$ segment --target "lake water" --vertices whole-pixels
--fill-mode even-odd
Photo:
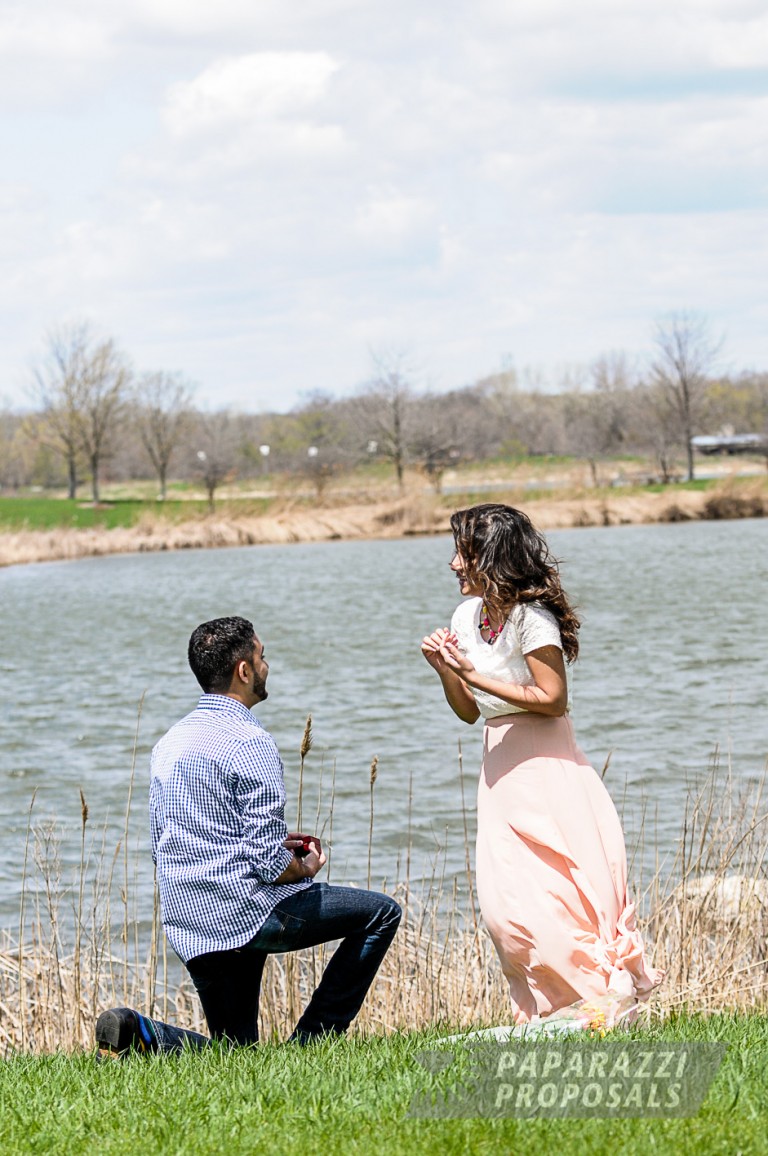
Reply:
[[[16,927],[27,815],[35,787],[34,821],[59,820],[63,876],[80,860],[80,788],[89,806],[89,829],[111,852],[122,832],[139,700],[144,702],[139,731],[131,843],[138,851],[135,881],[139,909],[150,914],[152,878],[145,819],[148,755],[154,741],[197,701],[198,690],[184,658],[190,629],[207,618],[238,613],[254,620],[270,662],[269,699],[254,712],[276,737],[286,763],[290,823],[295,817],[298,750],[306,715],[313,715],[314,748],[307,761],[304,827],[315,826],[317,782],[324,777],[319,823],[327,838],[330,785],[335,767],[331,879],[366,884],[370,811],[369,764],[379,758],[375,793],[373,883],[402,876],[409,842],[413,876],[444,862],[447,875],[464,875],[463,818],[457,747],[461,738],[469,829],[483,734],[455,720],[418,648],[424,632],[448,622],[457,598],[449,538],[315,544],[121,556],[19,567],[0,571],[1,705],[0,927]],[[599,770],[612,751],[606,781],[624,817],[631,846],[646,819],[641,859],[647,867],[674,850],[688,790],[703,778],[717,749],[743,783],[761,777],[768,752],[766,571],[768,567],[768,520],[564,530],[547,535],[562,568],[566,587],[583,611],[582,656],[572,674],[573,714],[579,741]]]

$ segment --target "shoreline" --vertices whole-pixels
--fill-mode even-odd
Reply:
[[[319,504],[311,510],[286,508],[266,515],[236,517],[214,513],[177,524],[148,513],[134,527],[109,529],[0,530],[0,567],[128,553],[362,539],[389,539],[450,533],[450,512],[436,496],[421,494],[372,503]],[[521,500],[516,494],[512,498],[542,531],[599,526],[615,526],[768,516],[768,493],[764,481],[736,489],[727,483],[710,490],[598,494]]]

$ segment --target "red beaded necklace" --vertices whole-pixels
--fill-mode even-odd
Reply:
[[[505,623],[503,620],[498,630],[493,629],[491,625],[487,608],[484,602],[482,605],[480,619],[480,629],[488,631],[489,635],[487,643],[492,645],[502,633],[504,628]]]

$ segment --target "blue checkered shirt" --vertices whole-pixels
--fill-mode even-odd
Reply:
[[[150,808],[153,859],[156,863],[164,928],[174,950],[185,963],[200,954],[237,948],[253,938],[279,900],[312,884],[311,878],[288,884],[274,884],[292,860],[292,853],[282,845],[287,833],[284,817],[285,793],[282,763],[274,740],[241,702],[227,696],[203,693],[196,709],[174,725],[153,749],[151,763]]]

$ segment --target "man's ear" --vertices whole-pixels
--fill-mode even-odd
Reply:
[[[241,660],[236,667],[236,674],[242,683],[249,683],[248,663],[244,660]]]

